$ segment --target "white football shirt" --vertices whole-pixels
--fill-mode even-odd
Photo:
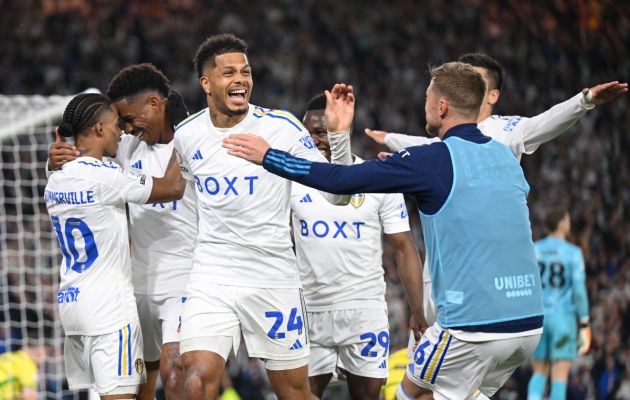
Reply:
[[[268,172],[263,168],[240,158],[228,155],[222,144],[225,137],[234,133],[253,133],[262,137],[273,147],[305,159],[322,162],[327,162],[317,149],[307,131],[293,115],[285,111],[264,109],[250,104],[246,117],[233,128],[214,128],[207,108],[191,116],[177,127],[175,135],[175,146],[181,158],[182,171],[195,182],[199,213],[199,232],[190,281],[254,287],[279,288],[297,288],[301,286],[290,236],[290,200],[291,182]]]
[[[184,294],[191,268],[198,227],[197,209],[195,188],[192,182],[188,183],[182,199],[166,203],[138,204],[128,204],[130,221],[129,234],[132,246],[131,256],[134,292],[140,294]],[[154,177],[163,177],[172,154],[174,143],[149,145],[131,135],[123,135],[117,155],[118,161],[125,167],[136,173],[150,175]]]
[[[294,182],[291,194],[292,219],[298,266],[304,289],[305,300],[309,311],[326,311],[377,306],[385,307],[385,290],[384,271],[382,265],[382,233],[393,234],[410,230],[407,211],[402,194],[382,194],[362,193],[353,195],[350,204],[341,207],[329,204],[318,191]],[[358,157],[354,163],[363,162]]]
[[[587,101],[583,95],[579,93],[571,98],[552,107],[548,110],[531,118],[519,116],[506,116],[492,115],[477,125],[484,135],[491,137],[509,147],[519,160],[523,154],[531,154],[542,144],[554,139],[572,126],[589,110],[596,106]],[[385,135],[385,143],[391,150],[396,151],[408,147],[427,144],[439,140],[439,138],[431,138],[392,133]]]
[[[81,157],[64,165],[61,170],[51,175],[47,183],[44,196],[53,227],[59,241],[63,256],[60,272],[60,282],[57,300],[62,324],[67,335],[99,335],[115,331],[129,323],[135,323],[138,317],[131,279],[130,260],[125,202],[144,203],[149,199],[153,183],[152,177],[133,173],[110,161],[101,161],[91,157]]]

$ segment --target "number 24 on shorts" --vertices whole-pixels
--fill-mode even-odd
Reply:
[[[265,311],[265,317],[275,319],[274,323],[270,330],[267,332],[267,336],[272,339],[282,339],[287,335],[283,332],[279,332],[279,330],[282,326],[284,319],[282,312],[278,311]],[[302,333],[303,325],[302,317],[297,315],[297,308],[292,308],[286,326],[287,331],[297,330],[299,335],[303,334]]]

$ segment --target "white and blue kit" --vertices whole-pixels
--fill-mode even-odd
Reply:
[[[144,356],[147,361],[159,361],[163,344],[179,342],[178,328],[183,312],[183,303],[186,298],[186,287],[190,273],[198,228],[196,193],[193,182],[188,183],[182,199],[166,203],[136,204],[131,203],[127,206],[129,210],[131,249],[132,279],[144,341]],[[149,145],[132,135],[122,135],[116,159],[122,165],[135,173],[163,177],[173,152],[174,143]]]
[[[57,235],[63,256],[60,272],[60,282],[57,300],[62,324],[66,335],[65,350],[66,372],[70,388],[74,390],[93,388],[101,394],[135,393],[139,384],[145,380],[142,341],[132,283],[125,203],[144,203],[150,197],[153,182],[151,176],[134,174],[109,161],[101,161],[91,157],[80,157],[62,166],[61,170],[51,175],[45,188],[45,200],[54,230]]]
[[[387,362],[389,339],[388,317],[385,299],[385,284],[382,263],[382,235],[409,231],[408,215],[403,196],[398,194],[355,193],[349,205],[337,206],[328,203],[317,190],[294,183],[291,194],[291,207],[298,268],[303,285],[308,315],[311,350],[309,365],[309,376],[316,376],[335,372],[338,367],[355,375],[386,379],[388,373]],[[356,158],[355,163],[364,162],[360,158]]]
[[[181,122],[175,133],[175,146],[181,158],[180,163],[185,176],[194,181],[197,194],[199,214],[199,229],[182,322],[180,352],[199,350],[212,351],[227,359],[230,352],[237,350],[242,332],[250,356],[266,359],[268,369],[291,369],[308,363],[309,345],[305,307],[301,291],[301,285],[290,235],[290,202],[291,182],[268,172],[260,167],[228,154],[222,141],[228,134],[249,132],[258,134],[277,147],[294,155],[317,161],[326,161],[314,144],[305,128],[293,115],[285,111],[264,109],[250,104],[245,118],[232,128],[218,128],[213,125],[207,108]]]
[[[299,159],[272,148],[265,155],[263,166],[271,172],[306,185],[334,193],[379,192],[402,192],[414,196],[419,204],[430,263],[429,267],[438,309],[438,322],[425,333],[408,368],[407,376],[418,385],[432,390],[436,399],[468,398],[479,389],[488,397],[495,393],[518,365],[530,356],[538,342],[543,322],[541,285],[533,247],[526,198],[529,188],[517,160],[505,146],[481,134],[475,124],[463,124],[449,129],[441,143],[404,149],[383,161],[369,161],[359,165],[339,166],[317,163]]]
[[[584,260],[582,252],[580,248],[564,240],[551,236],[535,242],[536,255],[540,269],[543,292],[543,303],[545,315],[543,334],[539,345],[531,358],[538,360],[546,360],[554,362],[561,360],[574,360],[577,354],[577,330],[578,320],[583,323],[588,323],[589,317],[589,311],[588,298],[585,283]]]

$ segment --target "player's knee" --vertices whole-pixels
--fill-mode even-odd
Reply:
[[[396,400],[416,400],[408,394],[403,387],[402,383],[398,385],[396,392]]]

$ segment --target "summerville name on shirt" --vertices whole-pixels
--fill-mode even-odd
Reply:
[[[78,205],[85,204],[89,204],[94,203],[94,198],[93,191],[65,192],[61,192],[51,191],[45,190],[44,198],[47,203],[66,204]]]

